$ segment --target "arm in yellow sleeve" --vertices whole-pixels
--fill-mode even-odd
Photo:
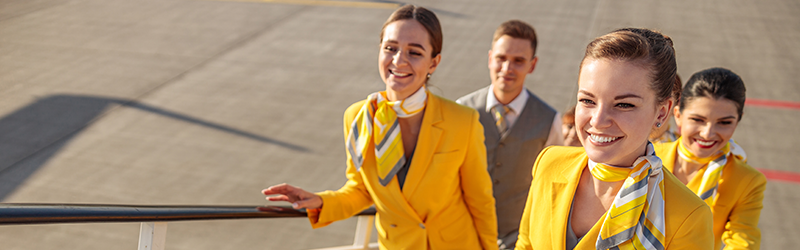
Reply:
[[[747,186],[748,192],[736,203],[732,209],[725,226],[725,230],[722,235],[722,241],[725,245],[725,250],[758,250],[760,246],[761,235],[758,223],[763,205],[764,192],[766,187],[766,178],[762,175],[757,175],[751,179]]]
[[[478,121],[478,114],[474,110],[471,120],[472,128],[470,132],[467,149],[464,162],[460,168],[461,182],[461,187],[466,204],[469,210],[478,233],[479,240],[483,249],[497,249],[497,224],[495,202],[492,191],[492,187],[491,178],[487,170],[486,151],[484,143],[484,134],[482,125]]]
[[[681,224],[671,242],[667,247],[670,249],[713,249],[715,242],[714,234],[712,228],[713,221],[711,209],[707,205],[703,204],[690,213]]]
[[[519,232],[518,237],[516,244],[515,249],[522,250],[532,250],[532,243],[530,240],[530,224],[533,202],[533,196],[537,194],[541,190],[534,190],[537,185],[532,184],[529,190],[528,196],[524,210],[522,216],[518,232]],[[543,155],[548,151],[550,147],[543,149],[537,157],[531,172],[532,177],[532,182],[535,182],[536,180],[535,174],[538,168],[538,165]]]

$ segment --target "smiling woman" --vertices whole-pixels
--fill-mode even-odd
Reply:
[[[575,128],[583,147],[550,147],[542,151],[533,167],[531,187],[520,227],[516,249],[712,249],[713,237],[711,230],[711,213],[707,205],[687,189],[670,172],[662,170],[661,160],[655,155],[653,145],[648,142],[648,135],[663,124],[669,115],[672,104],[672,91],[676,77],[676,66],[672,41],[667,37],[653,30],[626,28],[597,38],[587,46],[585,56],[580,66],[575,121]],[[543,213],[550,216],[535,216]]]
[[[715,249],[720,249],[724,243],[726,249],[759,249],[761,236],[758,226],[766,184],[766,179],[764,175],[747,164],[744,150],[731,139],[742,116],[745,103],[745,86],[741,78],[729,70],[721,68],[712,68],[695,73],[688,81],[681,95],[680,105],[674,109],[674,115],[681,137],[675,142],[658,145],[655,150],[663,158],[665,167],[674,173],[676,177],[710,206],[714,214],[713,225],[715,240]]]
[[[339,190],[313,193],[285,184],[270,187],[262,191],[270,201],[289,201],[296,208],[307,208],[312,227],[317,228],[353,216],[373,204],[376,206],[378,239],[381,249],[497,249],[497,225],[492,185],[487,168],[483,129],[478,120],[478,112],[428,92],[425,85],[441,61],[442,33],[440,24],[434,13],[422,7],[407,5],[395,11],[383,25],[378,62],[379,73],[386,86],[386,90],[370,94],[367,98],[350,106],[344,113],[344,126],[347,157],[347,183]]]

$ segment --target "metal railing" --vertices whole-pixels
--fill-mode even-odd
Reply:
[[[132,205],[78,204],[27,204],[7,203],[0,205],[0,225],[41,224],[74,223],[132,222],[141,222],[138,250],[163,250],[166,237],[167,221],[235,219],[302,217],[308,216],[304,210],[297,210],[287,206],[154,206]],[[376,244],[369,242],[375,215],[375,208],[370,208],[358,214],[358,221],[354,244],[350,246],[331,248],[329,249],[365,249],[374,248]]]

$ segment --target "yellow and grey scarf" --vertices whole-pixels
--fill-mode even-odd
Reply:
[[[726,165],[729,153],[741,160],[746,162],[746,152],[731,139],[719,152],[711,156],[702,158],[698,157],[685,147],[682,138],[678,138],[678,155],[684,160],[705,165],[701,168],[707,168],[702,176],[701,184],[696,192],[696,194],[710,206],[712,206],[717,193],[718,184],[722,176],[724,166]]]
[[[386,186],[406,162],[401,133],[397,117],[404,118],[416,115],[423,111],[427,102],[427,92],[424,85],[420,89],[406,99],[392,102],[387,100],[385,91],[376,92],[369,95],[366,101],[353,121],[346,143],[346,147],[357,170],[363,165],[364,155],[369,145],[374,145],[376,164],[381,185]]]
[[[596,178],[602,181],[609,182],[624,181],[623,186],[617,194],[611,207],[607,212],[603,220],[600,233],[596,242],[596,249],[664,249],[665,231],[664,202],[663,194],[664,190],[662,167],[661,160],[655,154],[652,143],[648,142],[645,155],[638,158],[631,167],[616,167],[600,163],[589,161],[590,172]]]

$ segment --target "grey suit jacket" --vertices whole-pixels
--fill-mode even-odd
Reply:
[[[493,193],[496,200],[496,207],[498,222],[498,237],[506,242],[505,237],[515,243],[517,233],[532,179],[531,172],[532,167],[539,153],[544,148],[557,111],[526,89],[530,96],[522,112],[509,130],[504,134],[500,134],[495,124],[495,120],[492,114],[486,112],[486,104],[487,96],[491,91],[489,86],[476,91],[458,99],[458,102],[475,109],[479,112],[479,120],[484,127],[485,141],[487,153],[488,170],[493,180]]]

